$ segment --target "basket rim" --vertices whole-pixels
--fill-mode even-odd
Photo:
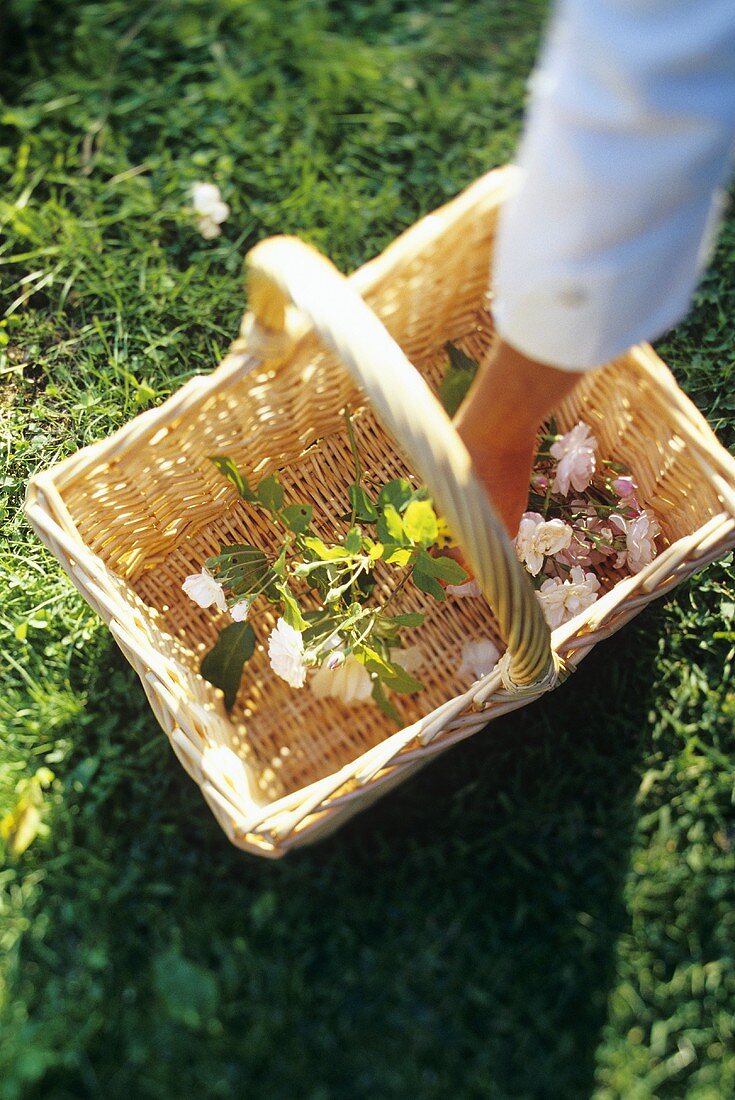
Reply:
[[[141,413],[110,436],[84,448],[30,479],[24,507],[27,517],[45,545],[53,552],[83,596],[99,612],[138,674],[155,713],[183,766],[196,782],[229,838],[238,846],[271,857],[307,841],[307,834],[348,810],[369,790],[384,788],[398,772],[402,774],[480,729],[491,719],[531,702],[550,688],[537,686],[511,694],[503,690],[498,669],[403,729],[396,732],[338,770],[279,799],[243,797],[210,764],[167,699],[170,668],[177,663],[140,636],[133,610],[109,580],[115,574],[85,543],[64,502],[63,487],[81,471],[122,458],[130,449],[152,444],[159,432],[167,432],[184,410],[237,382],[246,372],[263,364],[237,338],[219,366],[208,375],[196,375],[157,408]],[[735,545],[735,459],[724,449],[699,411],[677,385],[670,371],[649,345],[640,345],[628,353],[658,388],[680,436],[691,445],[704,476],[714,485],[724,509],[690,534],[677,539],[639,573],[622,579],[591,607],[552,632],[552,649],[574,669],[598,641],[611,635],[653,599],[666,594],[683,579]],[[447,231],[447,219],[456,220],[471,211],[498,206],[517,183],[518,170],[510,165],[488,173],[443,206],[413,224],[377,255],[348,276],[360,296],[368,297],[434,239]]]

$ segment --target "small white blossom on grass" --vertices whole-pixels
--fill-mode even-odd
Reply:
[[[580,422],[551,446],[550,453],[558,462],[555,479],[552,487],[554,492],[559,492],[566,496],[572,486],[578,493],[588,488],[596,469],[595,451],[597,447],[597,442],[585,423]]]
[[[204,568],[200,573],[194,574],[187,577],[182,584],[183,591],[200,607],[207,608],[215,604],[220,611],[225,611],[227,606],[223,588]]]
[[[570,546],[573,534],[573,528],[560,519],[545,520],[539,513],[527,512],[522,517],[515,543],[518,556],[532,575],[536,576],[542,569],[545,557],[556,554]]]
[[[290,626],[281,617],[269,637],[268,651],[271,667],[276,674],[295,688],[301,688],[305,682],[307,669],[303,661],[304,651],[303,639],[301,633]]]
[[[558,577],[547,579],[536,594],[540,602],[549,626],[554,629],[589,607],[597,600],[600,581],[594,573],[590,572],[585,573],[581,566],[574,566],[570,572],[570,578],[563,581]]]
[[[370,698],[373,685],[371,677],[365,666],[352,655],[349,655],[333,667],[329,667],[330,658],[316,672],[310,681],[311,690],[317,698],[334,698],[346,705],[351,705],[365,702]],[[338,657],[336,652],[333,657]]]
[[[457,672],[460,677],[476,681],[491,672],[497,663],[499,656],[499,651],[492,641],[488,639],[468,641],[462,648],[462,661]]]
[[[231,605],[229,609],[230,614],[234,622],[242,622],[247,619],[250,609],[252,601],[244,598]]]
[[[219,188],[213,183],[197,182],[191,187],[191,198],[194,211],[198,216],[197,227],[201,235],[206,239],[213,239],[221,234],[221,225],[228,217],[230,213],[230,207],[222,201]]]
[[[626,546],[625,561],[632,574],[637,574],[656,557],[657,551],[655,539],[661,532],[659,525],[654,515],[645,508],[638,516],[627,520],[615,514],[610,516],[610,522],[626,536]]]

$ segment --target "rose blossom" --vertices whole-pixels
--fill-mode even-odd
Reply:
[[[524,563],[531,575],[536,576],[542,569],[545,557],[556,554],[570,545],[573,533],[572,528],[560,519],[545,520],[539,513],[527,512],[522,517],[515,543],[518,556]]]
[[[462,660],[458,670],[458,675],[463,678],[470,678],[475,681],[490,673],[497,663],[499,656],[499,651],[490,639],[480,639],[466,642],[462,650]]]
[[[632,476],[626,475],[616,479],[611,483],[612,487],[618,495],[620,508],[628,514],[639,515],[642,510],[635,494],[638,487]]]
[[[655,538],[661,533],[659,525],[654,515],[648,511],[644,509],[638,517],[624,521],[625,525],[627,560],[628,567],[633,574],[638,573],[655,558],[657,551],[655,544]]]
[[[208,608],[214,603],[220,611],[225,611],[227,607],[226,601],[222,585],[211,576],[205,568],[199,573],[187,576],[182,585],[183,590],[199,607]]]
[[[234,622],[241,622],[246,620],[248,616],[252,601],[245,598],[239,600],[234,604],[230,606],[229,611]]]
[[[306,677],[306,668],[303,661],[304,653],[304,645],[301,633],[290,626],[281,617],[269,637],[268,650],[271,667],[276,674],[285,680],[294,688],[302,688]]]
[[[557,577],[546,580],[536,594],[540,602],[549,626],[554,629],[590,606],[596,601],[600,582],[593,572],[585,573],[579,565],[571,568],[570,578],[563,581]]]
[[[458,585],[447,585],[445,589],[446,593],[452,595],[462,598],[471,597],[476,597],[481,595],[481,589],[479,583],[475,577]]]
[[[612,481],[612,487],[621,499],[634,496],[637,486],[631,475],[624,475]]]
[[[558,552],[554,556],[555,560],[562,564],[570,566],[588,566],[592,564],[593,544],[586,539],[581,530],[573,529],[569,545]]]
[[[317,698],[336,698],[345,705],[365,702],[370,698],[373,684],[370,674],[362,663],[350,654],[335,667],[329,669],[329,660],[318,669],[310,681],[310,688]]]
[[[554,492],[559,492],[566,496],[572,486],[577,492],[582,492],[589,485],[596,468],[596,462],[594,452],[597,446],[597,442],[585,423],[580,422],[551,446],[550,453],[558,462],[555,479],[552,487]]]

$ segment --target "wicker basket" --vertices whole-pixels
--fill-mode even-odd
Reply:
[[[471,468],[468,455],[431,391],[441,377],[448,339],[478,359],[494,338],[486,294],[496,215],[516,176],[511,168],[493,171],[443,208],[414,225],[377,258],[345,280],[328,262],[298,241],[279,237],[259,244],[249,256],[251,311],[223,363],[209,377],[195,377],[160,408],[143,414],[112,436],[32,479],[26,502],[28,518],[92,607],[102,616],[137,673],[178,758],[197,784],[233,844],[272,858],[324,835],[448,747],[551,688],[601,640],[614,632],[648,603],[735,544],[735,463],[651,349],[644,345],[587,378],[555,413],[562,431],[581,418],[591,424],[603,456],[625,462],[635,471],[642,501],[659,519],[664,546],[654,563],[625,580],[602,577],[604,593],[591,608],[550,635],[531,587]],[[214,642],[222,621],[195,606],[181,591],[182,580],[225,541],[247,541],[268,549],[272,533],[216,471],[206,456],[226,452],[250,475],[277,471],[289,498],[312,503],[322,535],[334,537],[345,504],[351,459],[341,411],[349,403],[366,471],[377,478],[416,477],[427,484],[463,546],[487,600],[455,600],[439,605],[408,585],[401,609],[428,612],[415,638],[431,660],[422,694],[398,701],[405,726],[399,733],[372,704],[350,707],[291,688],[271,672],[262,644],[274,621],[267,608],[253,620],[260,645],[246,669],[233,713],[226,715],[220,694],[196,672],[202,652]],[[457,675],[458,655],[467,637],[492,637],[505,654],[497,670],[469,688]]]

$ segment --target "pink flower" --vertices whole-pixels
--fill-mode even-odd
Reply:
[[[572,537],[568,546],[554,555],[556,561],[569,566],[587,566],[591,564],[591,555],[593,551],[593,544],[589,542],[579,530],[573,529]]]
[[[619,503],[622,510],[629,515],[639,515],[642,510],[635,494],[637,488],[637,484],[631,476],[624,476],[612,481],[612,488],[617,492],[620,499]]]
[[[447,585],[445,589],[446,593],[452,595],[462,598],[473,597],[479,597],[482,593],[479,583],[475,577],[470,580],[466,581],[459,585]]]
[[[634,496],[637,486],[632,476],[626,475],[615,479],[612,483],[613,488],[620,498],[626,498]]]
[[[542,569],[545,557],[556,554],[570,545],[573,533],[572,528],[560,519],[545,520],[539,513],[527,512],[522,517],[515,543],[518,556],[532,575],[536,576]]]
[[[580,422],[553,444],[550,449],[551,454],[558,462],[555,479],[552,487],[554,492],[559,492],[565,496],[569,493],[570,486],[580,493],[588,487],[596,469],[596,462],[594,452],[597,447],[597,442],[591,434],[588,426],[584,422]]]
[[[549,579],[542,584],[541,588],[536,594],[550,627],[554,629],[592,605],[597,599],[600,582],[594,573],[590,572],[585,573],[580,566],[574,566],[571,570],[570,579],[562,581],[559,577]]]
[[[655,516],[646,509],[639,516],[626,521],[626,537],[627,565],[631,573],[635,574],[639,572],[655,558],[657,551],[655,544],[655,539],[661,532]]]

